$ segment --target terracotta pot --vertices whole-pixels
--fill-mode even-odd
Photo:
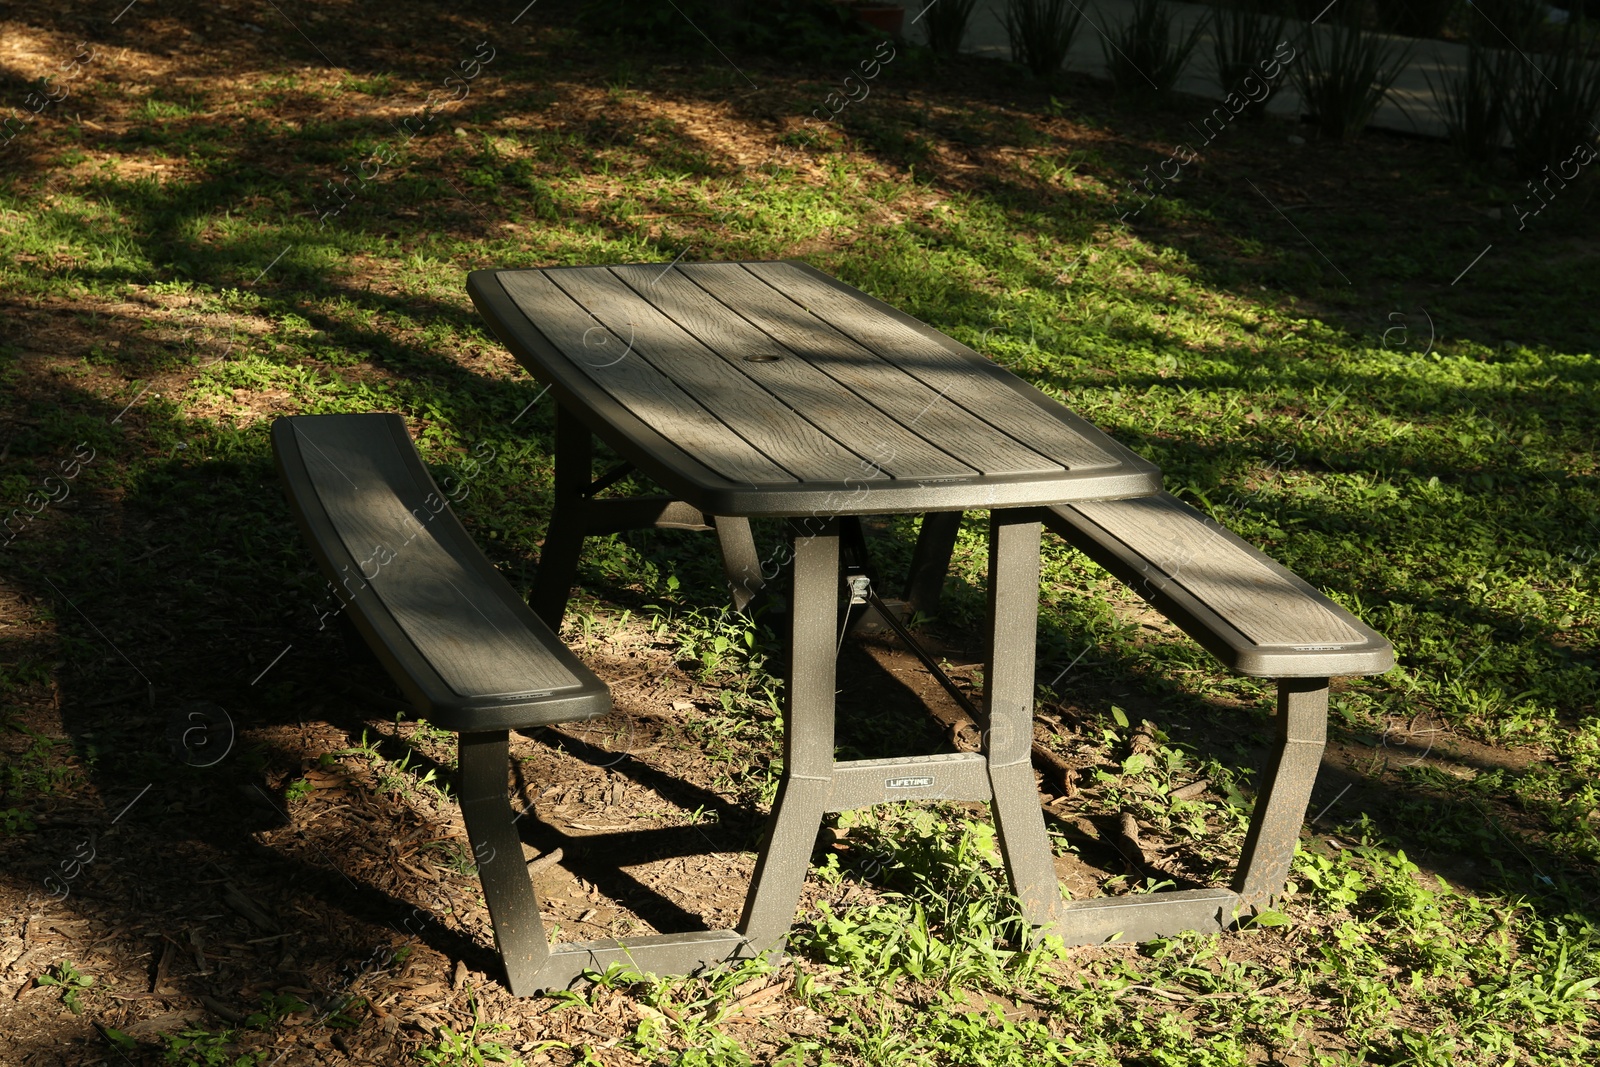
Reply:
[[[888,3],[852,3],[848,5],[855,18],[863,24],[896,37],[900,37],[906,11],[903,5]]]

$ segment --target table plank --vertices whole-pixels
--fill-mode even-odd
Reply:
[[[1193,512],[1175,498],[1158,495],[1130,500],[1074,503],[1072,507],[1152,562],[1170,580],[1182,586],[1259,645],[1332,646],[1363,644],[1368,640],[1325,607],[1315,602],[1253,551],[1216,531],[1207,543],[1195,546]]]
[[[508,271],[497,274],[502,287],[518,308],[569,361],[612,398],[644,422],[693,455],[697,462],[729,479],[754,485],[795,484],[800,480],[759,451],[704,408],[692,396],[644,360],[620,355],[628,350],[628,339],[613,334],[540,271]]]
[[[729,428],[800,479],[812,481],[868,480],[885,477],[881,470],[796,413],[741,371],[760,364],[730,362],[706,347],[612,273],[603,271],[564,271],[546,276],[616,335],[631,338],[631,358],[643,359],[694,397]]]
[[[878,410],[807,361],[793,358],[793,354],[690,280],[674,266],[664,269],[653,264],[610,267],[611,272],[690,334],[848,448],[871,461],[896,479],[970,476],[978,473],[915,433],[883,417]]]
[[[712,295],[744,317],[800,358],[806,360],[860,395],[885,416],[910,429],[920,426],[937,440],[959,450],[957,458],[989,476],[1061,473],[1064,466],[1025,446],[958,405],[943,402],[940,392],[850,339],[741,266],[728,264],[682,264],[677,268]]]
[[[1085,425],[1062,406],[1056,411],[1038,401],[1048,399],[1020,379],[984,360],[982,366],[991,373],[974,373],[974,361],[984,358],[931,328],[890,308],[874,306],[820,273],[792,262],[746,263],[746,269],[843,334],[876,353],[944,396],[944,402],[961,408],[1070,470],[1116,465],[1117,460],[1080,431]],[[1004,379],[1010,378],[1027,389],[1023,392]]]

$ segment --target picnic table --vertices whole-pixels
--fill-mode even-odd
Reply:
[[[754,952],[782,943],[794,918],[815,837],[825,813],[901,800],[991,800],[1004,862],[1029,924],[1043,928],[1056,920],[1059,891],[1030,761],[1042,505],[1150,494],[1161,488],[1158,469],[1051,399],[954,340],[801,262],[757,262],[478,271],[468,277],[468,290],[491,329],[557,399],[556,495],[531,604],[550,626],[558,628],[585,535],[652,523],[717,531],[737,603],[762,583],[749,519],[788,518],[793,567],[788,644],[783,777],[742,920],[726,946]],[[834,760],[834,699],[841,591],[840,550],[860,546],[858,515],[990,512],[984,751],[891,759]],[[669,492],[661,498],[599,498],[631,466]],[[605,441],[627,464],[594,477],[591,436]],[[649,944],[631,945],[634,961],[649,966]]]
[[[471,273],[467,289],[492,330],[557,399],[555,501],[535,583],[526,605],[473,545],[392,414],[293,416],[273,426],[279,471],[303,534],[352,622],[421,715],[459,734],[461,803],[510,988],[520,996],[620,962],[664,974],[781,947],[792,924],[824,814],[892,801],[990,801],[1004,864],[1030,931],[1058,933],[1068,944],[1222,928],[1281,894],[1324,744],[1329,676],[1381,672],[1393,663],[1390,644],[1321,593],[1162,488],[1158,469],[1031,386],[929,326],[798,261],[488,270]],[[749,520],[786,519],[789,592],[782,779],[738,927],[550,945],[507,796],[507,731],[596,717],[611,708],[608,690],[556,637],[586,536],[650,526],[715,531],[734,603],[743,609],[766,581]],[[1031,763],[1041,528],[1060,535],[1132,587],[1233,669],[1278,680],[1278,709],[1270,756],[1233,885],[1062,902]],[[872,605],[983,727],[980,751],[847,761],[834,759],[835,674],[840,632]],[[983,708],[947,679],[879,593],[860,516],[908,513],[924,516],[905,589],[912,606],[933,612],[963,512],[988,512],[988,599]],[[659,496],[602,496],[633,470],[665,489]],[[593,439],[605,441],[624,461],[596,476]]]

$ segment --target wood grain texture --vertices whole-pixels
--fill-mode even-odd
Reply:
[[[728,360],[709,349],[610,271],[560,271],[548,277],[614,335],[632,338],[630,358],[642,359],[698,400],[713,415],[760,452],[802,480],[827,481],[882,478],[886,475],[785,405],[742,370],[762,365]]]
[[[754,485],[795,484],[798,479],[737,434],[676,383],[628,349],[638,334],[617,336],[540,271],[506,271],[498,276],[504,290],[541,333],[602,390],[663,436],[681,446],[705,466],[732,480]]]
[[[866,401],[806,361],[794,358],[792,353],[694,283],[675,267],[643,265],[611,267],[611,272],[678,325],[796,412],[839,441],[844,447],[897,479],[970,476],[978,473],[907,428],[885,417]]]
[[[938,391],[861,346],[737,264],[681,264],[678,269],[713,296],[751,322],[799,358],[806,360],[861,396],[887,418],[919,433],[985,475],[1038,475],[1062,471],[1063,465],[1034,451],[949,400]]]
[[[581,684],[486,584],[503,581],[481,555],[475,561],[439,538],[459,524],[442,499],[410,476],[393,437],[349,421],[329,418],[295,422],[295,438],[319,499],[349,553],[361,564],[363,573],[347,587],[356,599],[374,594],[454,693],[466,698],[509,696],[577,687]]]
[[[1191,508],[1172,497],[1156,496],[1112,501],[1075,503],[1070,506],[1149,561],[1166,579],[1182,587],[1258,645],[1296,647],[1364,644],[1368,639],[1295,584],[1280,568]]]
[[[749,271],[846,336],[874,352],[942,395],[941,403],[929,416],[936,417],[948,407],[963,409],[1003,433],[1071,470],[1112,466],[1118,461],[1055,414],[1035,402],[1005,381],[979,355],[953,351],[909,325],[889,316],[794,264],[777,262],[746,264]]]

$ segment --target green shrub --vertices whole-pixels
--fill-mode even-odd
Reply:
[[[1324,135],[1346,142],[1356,137],[1366,127],[1414,50],[1414,42],[1402,45],[1362,29],[1359,21],[1361,6],[1351,3],[1338,20],[1312,27],[1306,32],[1301,57],[1292,71],[1304,105]]]
[[[646,0],[588,0],[579,15],[579,25],[587,32],[624,38],[647,47],[700,52],[735,51],[792,58],[847,57],[859,48],[859,33],[846,7],[822,0],[731,0],[676,0],[672,4]]]
[[[1268,14],[1269,4],[1262,0],[1247,0],[1216,10],[1213,17],[1213,52],[1220,91],[1225,95],[1240,90],[1247,77],[1259,77],[1257,66],[1273,57],[1276,45],[1284,40],[1285,18]],[[1262,80],[1267,87],[1266,94],[1248,103],[1242,114],[1258,119],[1278,87],[1275,81]]]
[[[1082,18],[1082,9],[1070,0],[1007,0],[1004,19],[1013,59],[1026,65],[1036,77],[1046,77],[1058,70],[1068,53]]]
[[[1591,142],[1600,113],[1600,68],[1586,57],[1587,23],[1576,14],[1546,51],[1530,54],[1521,49],[1500,47],[1509,37],[1528,41],[1527,22],[1520,28],[1510,16],[1499,23],[1507,34],[1475,34],[1468,50],[1466,68],[1429,81],[1453,145],[1466,160],[1486,165],[1497,159],[1509,131],[1515,167],[1523,174],[1534,175],[1569,158],[1578,144]]]
[[[977,0],[937,0],[921,17],[929,44],[934,53],[941,58],[952,58],[957,55]]]
[[[1469,17],[1469,38],[1489,47],[1524,47],[1531,44],[1546,21],[1547,14],[1545,0],[1473,0]]]
[[[1553,52],[1528,62],[1509,63],[1512,72],[1507,117],[1511,134],[1513,159],[1519,171],[1529,175],[1567,159],[1578,143],[1593,141],[1596,131],[1593,123],[1600,117],[1600,67],[1586,57],[1586,22],[1577,17],[1566,25]]]
[[[1135,0],[1132,19],[1100,40],[1107,66],[1117,91],[1140,94],[1165,92],[1171,89],[1187,64],[1211,16],[1209,12],[1198,20],[1187,37],[1179,39],[1173,32],[1173,13],[1158,0]]]
[[[1517,59],[1514,53],[1499,49],[1489,49],[1475,42],[1468,46],[1466,66],[1456,75],[1443,74],[1438,82],[1426,75],[1452,145],[1465,161],[1489,165],[1498,158],[1506,132],[1507,95],[1511,90],[1511,63]]]

